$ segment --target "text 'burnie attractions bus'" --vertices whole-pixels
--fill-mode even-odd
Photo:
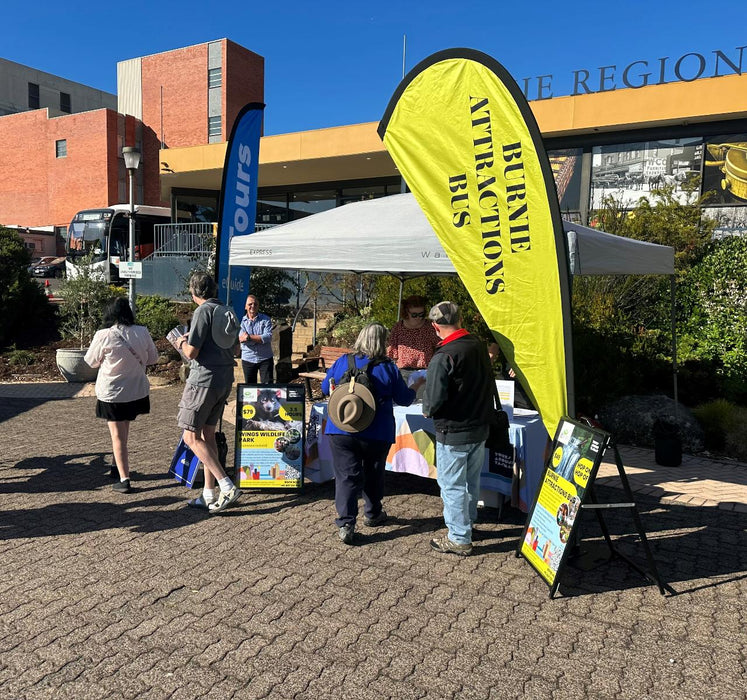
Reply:
[[[129,228],[130,204],[117,204],[104,208],[82,210],[74,216],[68,230],[66,245],[66,272],[69,277],[76,277],[82,260],[90,255],[93,270],[107,282],[119,282],[119,261],[129,261]],[[159,224],[171,223],[170,208],[141,205],[135,205],[134,260],[143,260],[154,252],[154,225]]]

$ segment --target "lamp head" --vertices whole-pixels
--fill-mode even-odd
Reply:
[[[125,167],[129,170],[136,170],[139,166],[141,158],[141,154],[138,148],[129,146],[127,146],[122,148],[122,153],[125,163]]]

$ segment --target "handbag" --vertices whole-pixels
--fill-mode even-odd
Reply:
[[[489,417],[489,433],[484,445],[492,451],[506,453],[510,450],[513,455],[513,447],[511,444],[509,434],[509,422],[507,413],[501,407],[500,400],[496,389],[495,382],[492,382],[493,390],[494,405],[491,410]]]
[[[171,462],[168,474],[174,477],[176,481],[190,488],[194,488],[196,478],[199,472],[199,459],[181,438]]]

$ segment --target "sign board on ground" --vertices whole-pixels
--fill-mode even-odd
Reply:
[[[560,420],[553,443],[551,459],[546,467],[537,497],[527,519],[520,548],[520,552],[552,588],[562,569],[568,543],[572,542],[579,519],[578,515],[595,477],[609,438],[609,434],[564,417]]]
[[[301,489],[303,484],[304,426],[305,393],[303,385],[256,385],[242,384],[237,387],[235,455],[237,485],[243,489]]]

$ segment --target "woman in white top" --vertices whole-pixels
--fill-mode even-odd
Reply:
[[[97,331],[85,356],[86,363],[92,367],[100,367],[95,388],[97,397],[96,416],[107,421],[111,437],[114,457],[120,481],[112,487],[115,491],[126,493],[130,491],[128,449],[129,425],[138,415],[150,413],[149,384],[145,371],[146,366],[157,362],[158,354],[150,334],[144,326],[134,325],[134,318],[126,298],[120,297],[111,302],[104,311],[104,329]]]

